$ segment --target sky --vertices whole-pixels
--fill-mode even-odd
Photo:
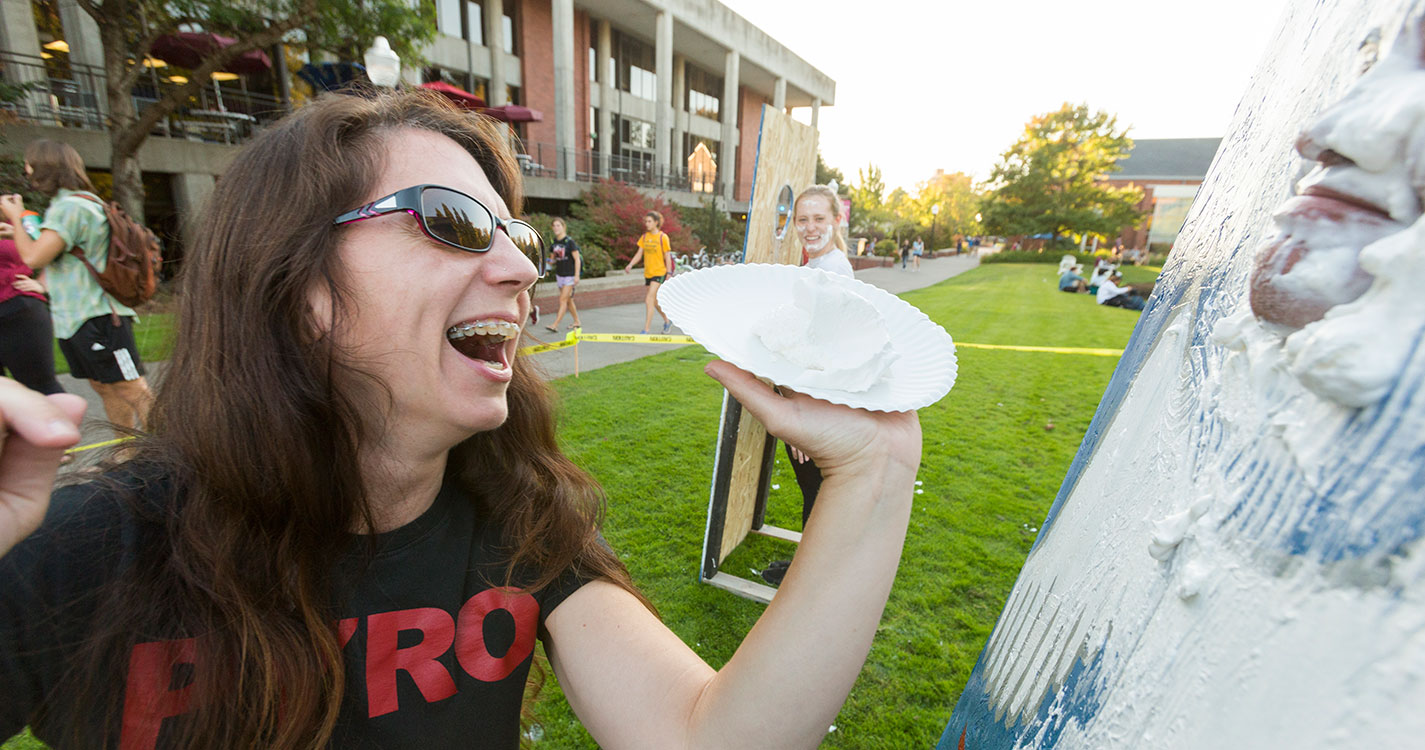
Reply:
[[[858,171],[873,162],[883,169],[887,186],[911,189],[940,169],[986,179],[1000,155],[1018,139],[1031,116],[1059,109],[1065,101],[1111,112],[1134,138],[1220,137],[1225,133],[1240,98],[1275,34],[1288,0],[974,0],[720,0],[837,82],[835,105],[820,109],[820,149],[825,160],[855,184]],[[809,107],[794,113],[809,122]]]

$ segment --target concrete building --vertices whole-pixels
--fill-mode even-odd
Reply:
[[[770,36],[715,0],[436,0],[438,36],[426,51],[424,67],[402,66],[408,86],[440,80],[479,96],[492,106],[516,104],[537,111],[539,119],[510,125],[527,178],[526,193],[533,209],[562,210],[593,180],[623,181],[679,204],[695,205],[710,194],[720,196],[727,211],[744,213],[750,193],[762,104],[783,108],[809,107],[814,126],[821,106],[834,104],[835,82]],[[40,81],[43,89],[12,108],[4,149],[14,152],[36,137],[56,138],[75,145],[91,168],[101,173],[110,166],[99,30],[74,0],[0,0],[0,74],[8,81]],[[201,204],[241,143],[291,106],[284,54],[271,50],[276,70],[238,76],[222,75],[189,106],[157,127],[140,151],[149,221],[175,237],[188,216]],[[155,63],[143,76],[133,95],[139,109],[156,98],[183,70]]]
[[[1171,248],[1220,145],[1221,138],[1187,138],[1183,139],[1136,139],[1130,155],[1119,162],[1120,169],[1106,182],[1118,187],[1135,185],[1143,189],[1144,196],[1138,207],[1149,219],[1143,226],[1125,228],[1118,237],[1127,248],[1164,252]]]

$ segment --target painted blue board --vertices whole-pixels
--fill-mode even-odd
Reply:
[[[1419,748],[1425,720],[1425,399],[1425,218],[1425,2],[1322,0],[1293,3],[1237,111],[1160,279],[1013,590],[940,739],[938,748]],[[1333,303],[1320,321],[1284,325],[1268,303],[1272,294],[1331,295],[1354,283],[1330,253],[1360,249],[1359,232],[1331,227],[1379,224],[1360,256],[1366,291],[1356,300]],[[1299,238],[1308,251],[1274,272],[1260,259],[1290,250]],[[1323,185],[1334,185],[1354,200],[1321,199]],[[1307,174],[1319,164],[1295,149],[1304,130],[1303,149],[1331,168]]]

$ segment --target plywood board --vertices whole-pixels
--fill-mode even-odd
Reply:
[[[778,196],[784,186],[789,186],[794,195],[814,183],[815,175],[818,131],[765,104],[763,108],[752,195],[749,207],[744,260],[749,263],[769,263],[800,264],[801,250],[790,227],[779,240],[775,236]]]
[[[749,413],[743,410],[738,423],[736,447],[734,453],[722,542],[718,559],[723,559],[740,544],[752,527],[762,479],[765,473],[763,463],[767,438],[765,428]]]

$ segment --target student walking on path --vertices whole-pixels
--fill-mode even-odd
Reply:
[[[559,324],[567,310],[571,317],[571,329],[581,327],[579,316],[574,300],[574,292],[579,280],[582,268],[582,259],[576,242],[567,235],[567,225],[563,218],[557,217],[552,220],[553,241],[550,247],[550,259],[554,265],[554,272],[559,295],[559,307],[553,323],[544,328],[551,332],[557,332]]]
[[[104,269],[108,256],[110,231],[101,199],[95,193],[80,156],[70,145],[45,139],[30,143],[24,154],[25,170],[34,188],[51,199],[36,240],[21,230],[13,236],[22,262],[31,269],[44,269],[48,283],[54,335],[74,377],[87,379],[102,401],[108,420],[120,430],[143,426],[152,398],[132,330],[136,312],[104,292],[87,265],[70,251],[80,247],[96,269]],[[25,208],[20,195],[0,196],[0,212],[6,221],[18,227]]]
[[[657,290],[671,274],[672,263],[670,243],[667,234],[661,231],[663,220],[661,214],[655,211],[649,211],[644,218],[645,233],[638,240],[638,250],[625,269],[625,273],[631,272],[632,267],[643,260],[645,284],[648,288],[645,301],[646,313],[642,333],[647,334],[651,326],[655,310],[662,316],[664,321],[662,332],[666,334],[671,330],[671,322],[661,308],[657,301]]]

